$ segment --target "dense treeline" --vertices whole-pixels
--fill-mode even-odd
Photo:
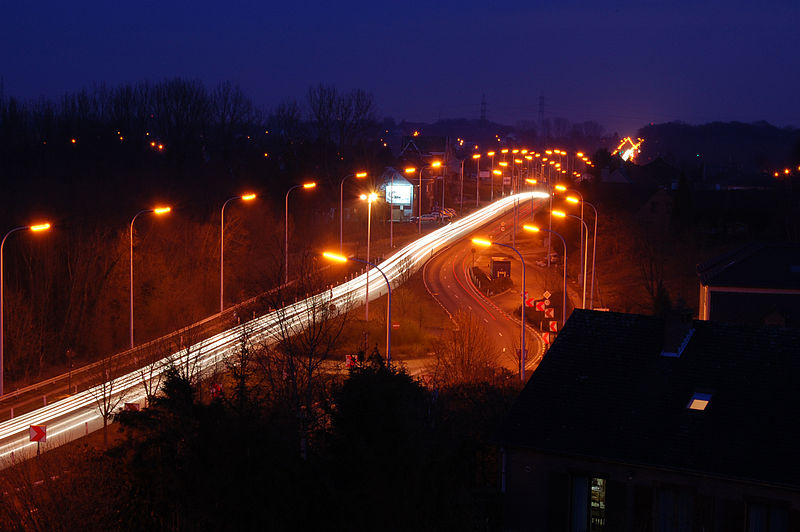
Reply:
[[[377,355],[340,378],[329,380],[324,393],[315,393],[313,407],[319,414],[319,422],[303,431],[290,399],[277,388],[255,385],[265,376],[265,366],[251,367],[233,364],[228,376],[233,382],[224,394],[208,399],[196,382],[176,367],[169,370],[161,392],[143,412],[124,412],[118,417],[126,436],[106,453],[89,450],[50,453],[4,474],[0,518],[9,530],[66,530],[79,527],[85,530],[232,530],[255,529],[284,530],[500,530],[502,522],[498,461],[491,439],[518,390],[513,379],[495,384],[484,382],[463,383],[436,390],[424,388],[401,369],[386,366]],[[297,434],[307,432],[309,445],[299,448]]]
[[[2,231],[47,219],[54,227],[46,233],[14,233],[5,245],[6,377],[8,390],[53,366],[64,365],[66,349],[73,349],[78,364],[126,347],[129,298],[130,221],[137,212],[165,203],[173,208],[168,216],[139,216],[133,230],[137,343],[152,338],[215,312],[219,288],[219,230],[221,205],[227,198],[253,190],[260,197],[252,204],[233,203],[225,211],[226,300],[238,301],[271,287],[281,278],[284,194],[291,185],[313,178],[320,184],[311,201],[293,201],[289,228],[295,243],[292,253],[302,257],[336,234],[331,222],[341,176],[364,167],[376,176],[389,161],[388,151],[375,140],[374,98],[360,89],[345,93],[325,84],[310,88],[304,100],[286,102],[269,111],[258,109],[239,88],[225,82],[211,89],[196,80],[174,79],[156,83],[144,82],[114,87],[98,85],[56,100],[23,102],[0,94],[0,226]]]
[[[769,174],[788,167],[796,170],[800,160],[800,130],[788,127],[779,128],[763,121],[750,124],[738,122],[716,122],[700,125],[694,125],[678,122],[649,125],[639,130],[638,136],[645,139],[639,162],[644,163],[661,158],[684,171],[690,176],[697,176],[706,179],[722,177],[727,180],[740,175]]]

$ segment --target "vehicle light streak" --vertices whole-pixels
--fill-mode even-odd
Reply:
[[[254,343],[273,343],[280,339],[281,331],[301,329],[308,321],[314,307],[323,296],[326,305],[332,304],[345,312],[366,302],[366,273],[323,292],[238,325],[160,360],[159,367],[166,369],[172,362],[176,365],[190,365],[197,375],[203,376],[239,349],[241,336],[246,327],[250,340]],[[35,447],[28,437],[29,425],[48,425],[48,441],[45,448],[67,443],[103,426],[97,403],[102,394],[99,385],[35,410],[0,423],[0,468],[35,455]],[[414,273],[437,251],[460,239],[512,209],[516,201],[549,198],[548,193],[529,191],[503,198],[465,217],[450,223],[418,239],[399,250],[379,264],[393,287],[400,281],[408,269]],[[137,369],[114,380],[113,397],[123,396],[126,402],[141,401],[145,398],[142,370]],[[383,278],[371,276],[368,295],[372,301],[386,295],[386,284]]]

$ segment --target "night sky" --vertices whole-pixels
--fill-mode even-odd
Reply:
[[[481,95],[486,95],[488,119],[506,124],[538,119],[540,94],[544,95],[546,118],[561,116],[573,121],[594,120],[624,135],[649,122],[769,121],[775,125],[800,127],[800,3],[796,0],[741,0],[519,1],[361,2],[275,1],[233,2],[186,1],[78,2],[4,2],[0,11],[0,71],[6,96],[51,98],[101,82],[112,84],[182,77],[202,80],[210,87],[225,79],[237,84],[260,105],[268,108],[292,98],[304,101],[307,88],[322,81],[340,89],[363,88],[375,96],[379,117],[431,122],[441,118],[479,118]]]

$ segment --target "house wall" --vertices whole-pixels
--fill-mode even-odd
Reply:
[[[726,532],[747,530],[748,512],[755,512],[764,507],[774,508],[787,519],[785,530],[800,530],[800,492],[784,489],[703,476],[554,455],[545,455],[522,449],[505,449],[503,453],[504,465],[501,485],[505,492],[506,511],[505,531],[563,531],[576,530],[571,525],[573,493],[578,478],[595,476],[606,480],[606,507],[604,527],[597,529],[605,532],[667,530],[696,530]],[[680,518],[688,528],[672,527]]]

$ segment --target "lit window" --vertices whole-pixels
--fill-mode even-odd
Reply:
[[[705,410],[710,401],[712,395],[709,393],[703,393],[695,392],[692,398],[687,406],[687,408],[694,410]]]

